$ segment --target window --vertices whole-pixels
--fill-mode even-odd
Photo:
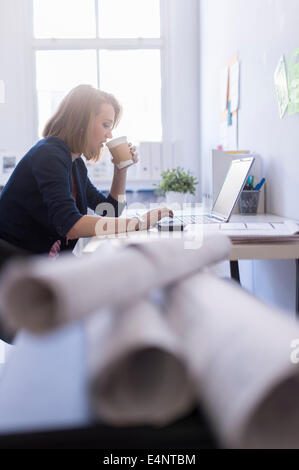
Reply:
[[[140,37],[149,38],[156,38],[160,37],[160,8],[159,1],[155,0],[100,0],[99,11],[99,26],[100,36],[104,38],[122,37],[123,38],[136,38]],[[112,19],[107,21],[108,18]]]
[[[34,0],[34,6],[33,10],[34,14],[34,37],[39,38],[96,38],[95,7],[95,0]]]
[[[45,124],[61,100],[71,88],[81,83],[87,83],[114,94],[123,106],[123,116],[119,125],[114,131],[113,136],[127,135],[133,143],[162,141],[161,96],[161,56],[163,45],[160,29],[160,0],[33,0],[33,42],[35,53],[38,120],[38,132],[40,137]]]
[[[161,84],[160,61],[160,50],[147,50],[139,49],[137,50],[114,51],[105,50],[99,51],[99,63],[102,65],[101,70],[101,82],[103,90],[112,90],[114,94],[118,97],[123,107],[123,115],[117,131],[120,135],[127,134],[131,136],[135,135],[140,136],[138,140],[149,141],[160,141],[162,137],[161,132]],[[120,80],[120,69],[122,71]]]
[[[97,86],[96,50],[46,50],[46,51],[36,51],[36,78],[39,118],[39,136],[41,136],[44,125],[57,107],[62,99],[70,89],[81,83],[88,83],[94,86]]]

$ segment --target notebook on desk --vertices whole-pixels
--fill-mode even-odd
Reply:
[[[251,168],[254,161],[254,157],[247,157],[233,160],[228,171],[220,191],[216,199],[212,209],[209,213],[195,214],[190,213],[190,214],[179,215],[174,211],[174,218],[164,218],[160,221],[164,224],[176,224],[181,223],[185,225],[189,224],[210,223],[224,223],[228,222],[241,193],[246,181]]]

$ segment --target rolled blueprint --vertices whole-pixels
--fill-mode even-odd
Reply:
[[[267,306],[231,281],[222,280],[207,273],[200,273],[168,290],[165,302],[169,324],[178,335],[184,348],[190,374],[196,384],[198,399],[210,420],[215,432],[223,446],[245,448],[298,448],[299,438],[299,410],[298,406],[299,386],[299,375],[298,364],[292,360],[292,344],[299,344],[299,328],[297,323],[284,312]]]
[[[108,310],[91,315],[85,323],[87,335],[87,355],[89,386],[92,408],[97,417],[103,421],[112,425],[130,426],[135,425],[166,425],[182,417],[192,409],[196,403],[193,384],[188,372],[180,343],[177,337],[169,327],[158,307],[148,300],[144,299],[124,310],[112,312]]]
[[[100,250],[89,256],[78,259],[71,255],[63,255],[54,262],[44,258],[10,263],[3,271],[0,281],[0,311],[7,326],[11,329],[25,328],[36,333],[45,331],[71,321],[82,318],[100,308],[123,306],[139,299],[151,288],[163,286],[193,274],[204,267],[227,258],[232,244],[226,236],[217,234],[203,238],[200,248],[187,249],[185,240],[161,240],[131,245],[115,250]]]

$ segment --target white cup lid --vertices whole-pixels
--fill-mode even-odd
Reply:
[[[110,149],[114,147],[123,143],[127,143],[127,136],[123,136],[110,140],[107,144],[106,142],[106,146]]]

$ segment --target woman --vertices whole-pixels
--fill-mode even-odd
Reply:
[[[110,194],[106,197],[93,186],[87,175],[87,169],[81,155],[85,156],[87,160],[98,160],[105,142],[112,137],[112,130],[119,122],[121,111],[120,105],[112,95],[96,89],[89,85],[80,85],[72,90],[63,100],[58,109],[45,126],[43,137],[19,162],[2,192],[0,199],[0,238],[30,253],[48,253],[55,257],[60,250],[73,249],[78,238],[111,233],[116,233],[144,229],[156,223],[161,217],[172,216],[172,212],[165,208],[149,211],[142,219],[135,217],[130,219],[126,218],[117,219],[125,205],[124,199],[127,168],[119,170],[115,165]],[[133,160],[137,162],[136,148],[129,144]],[[86,215],[88,207],[96,211],[96,215]]]

